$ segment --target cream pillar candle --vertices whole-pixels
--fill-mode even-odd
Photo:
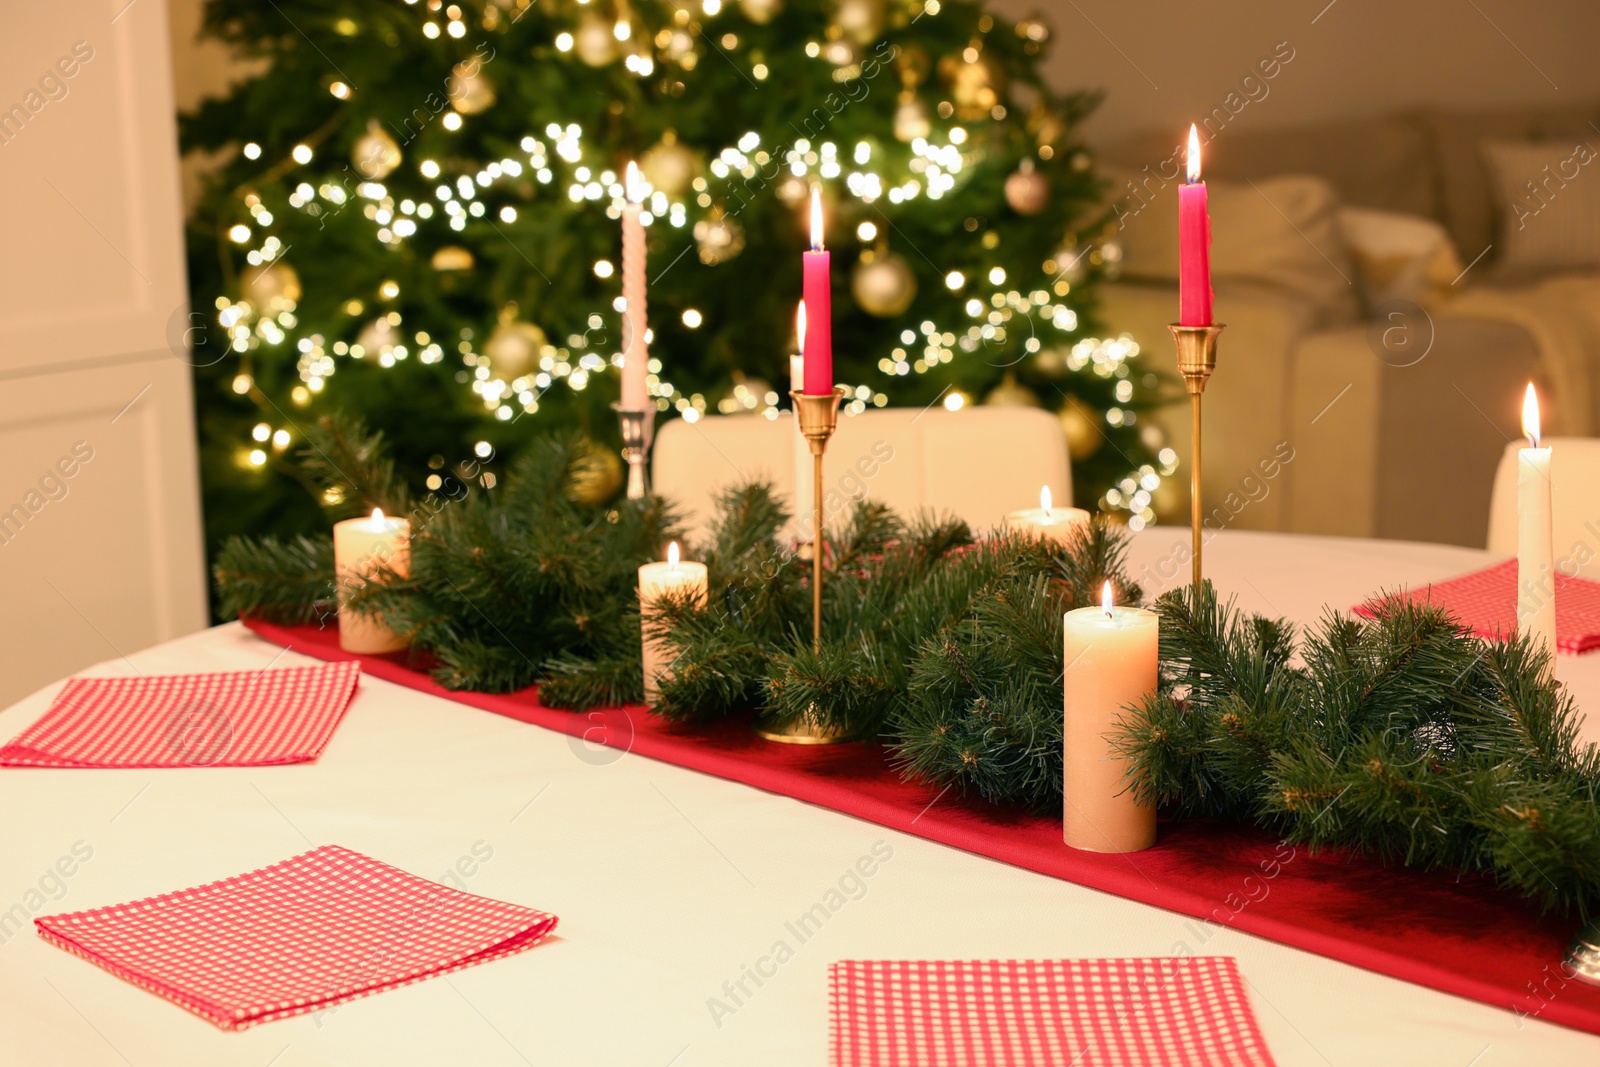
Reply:
[[[375,617],[343,610],[349,588],[386,566],[402,577],[409,576],[409,548],[410,526],[408,520],[385,517],[381,509],[375,508],[370,517],[349,519],[336,523],[333,530],[340,643],[342,650],[359,653],[384,653],[405,648],[406,642]]]
[[[1090,521],[1090,514],[1081,508],[1053,508],[1052,494],[1048,486],[1043,486],[1040,493],[1040,507],[1036,509],[1026,509],[1009,513],[1005,520],[1005,529],[1053,540],[1064,541],[1076,530]]]
[[[688,591],[695,604],[704,606],[708,596],[708,575],[706,565],[697,562],[679,561],[679,545],[674,541],[669,547],[667,561],[647,564],[640,567],[638,573],[641,616],[646,615],[656,600],[669,591]],[[646,622],[641,618],[645,704],[655,704],[658,679],[669,674],[676,651],[668,642],[649,639]]]
[[[1531,381],[1526,390],[1523,412],[1523,431],[1531,446],[1519,450],[1517,497],[1518,536],[1517,541],[1517,617],[1519,634],[1533,637],[1553,654],[1556,647],[1554,568],[1552,537],[1552,504],[1550,474],[1551,448],[1540,447],[1541,429],[1537,396]]]
[[[1147,610],[1113,606],[1110,582],[1105,583],[1102,606],[1077,609],[1064,615],[1064,841],[1070,847],[1104,853],[1137,851],[1155,843],[1155,807],[1137,803],[1124,777],[1127,763],[1113,753],[1107,738],[1129,705],[1137,705],[1156,690],[1158,674],[1158,615]]]

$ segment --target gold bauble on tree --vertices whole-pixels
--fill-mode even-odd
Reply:
[[[720,206],[712,209],[708,216],[695,224],[693,231],[700,260],[707,265],[717,265],[736,257],[746,247],[743,226],[734,219],[727,217]]]
[[[472,115],[487,110],[496,100],[494,87],[482,70],[483,63],[475,57],[456,64],[447,85],[447,94],[456,111],[464,115]]]
[[[402,161],[402,153],[399,145],[386,129],[374,119],[368,122],[366,130],[353,146],[351,158],[356,171],[365,179],[373,181],[382,180],[396,169]]]
[[[932,131],[932,119],[927,105],[918,98],[914,90],[907,89],[902,92],[893,117],[893,134],[896,139],[904,143],[909,143],[919,138],[927,138]]]
[[[375,360],[392,352],[404,339],[397,325],[386,315],[371,320],[364,326],[358,335],[356,344],[362,350],[360,354],[361,358]]]
[[[957,117],[965,121],[971,121],[983,118],[1001,102],[1005,87],[1005,74],[984,56],[976,45],[971,45],[959,55],[946,55],[939,60],[938,69],[941,79],[949,89]]]
[[[435,251],[430,260],[430,265],[434,270],[442,272],[467,271],[473,268],[475,261],[472,253],[464,247],[451,245],[442,247]]]
[[[759,24],[765,24],[771,21],[782,9],[782,0],[739,0],[739,8],[744,15],[753,22]]]
[[[500,380],[511,382],[533,372],[537,367],[539,358],[548,341],[545,332],[535,324],[519,318],[517,305],[511,302],[501,310],[498,324],[484,346],[484,354],[489,358],[491,373]]]
[[[241,298],[247,302],[261,315],[271,316],[294,309],[302,294],[302,287],[296,271],[289,263],[279,260],[256,267],[247,267],[243,274]]]
[[[622,462],[617,452],[584,436],[578,443],[564,495],[571,501],[580,505],[599,506],[614,498],[623,485],[624,473]]]
[[[881,38],[887,21],[887,0],[836,0],[831,13],[831,22],[851,41],[860,46],[870,45]]]
[[[1072,459],[1081,461],[1093,455],[1103,444],[1104,439],[1099,427],[1100,415],[1076,396],[1070,396],[1057,413],[1067,440],[1069,454]]]
[[[1016,171],[1009,175],[1004,186],[1004,196],[1009,206],[1020,215],[1029,216],[1040,214],[1048,206],[1050,189],[1048,181],[1035,167],[1031,159],[1024,159]]]
[[[601,67],[614,62],[618,57],[618,42],[615,35],[613,21],[609,21],[596,11],[591,10],[584,13],[573,33],[574,51],[582,62],[592,67]]]
[[[639,161],[640,170],[653,189],[658,190],[673,198],[680,197],[688,191],[699,169],[699,161],[694,152],[678,141],[675,131],[668,130],[657,144],[644,152]]]
[[[1037,407],[1041,404],[1038,395],[1032,390],[1018,382],[1014,373],[1008,370],[1000,383],[986,395],[982,403],[986,406],[1007,407]]]
[[[916,277],[905,258],[893,252],[869,250],[863,253],[852,274],[851,283],[852,296],[859,308],[879,318],[893,318],[905,312],[911,305],[917,293]]]

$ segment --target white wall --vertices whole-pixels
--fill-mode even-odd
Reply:
[[[1085,132],[1094,143],[1158,127],[1180,129],[1221,102],[1257,62],[1285,40],[1295,49],[1295,58],[1270,85],[1270,94],[1239,117],[1253,129],[1298,125],[1328,118],[1367,115],[1421,103],[1473,106],[1571,103],[1600,98],[1600,4],[1587,0],[1365,0],[1321,0],[1042,0],[996,0],[995,8],[1014,18],[1043,11],[1054,30],[1047,66],[1054,84],[1064,88],[1105,88],[1109,95]]]

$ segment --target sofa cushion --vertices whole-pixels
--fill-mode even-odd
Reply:
[[[1433,216],[1439,216],[1430,144],[1421,124],[1411,115],[1331,122],[1278,130],[1242,131],[1230,126],[1202,145],[1207,179],[1254,180],[1286,174],[1315,174],[1329,180],[1345,204]],[[1113,167],[1134,172],[1144,179],[1178,180],[1184,163],[1181,142],[1188,131],[1177,129],[1153,135],[1137,136],[1103,146],[1100,159]]]
[[[1376,309],[1395,300],[1423,304],[1443,297],[1463,268],[1447,230],[1436,220],[1422,216],[1357,207],[1344,207],[1339,210],[1340,231],[1358,275],[1359,284],[1369,308]]]
[[[1600,174],[1585,173],[1600,170],[1600,153],[1582,138],[1532,142],[1486,141],[1483,146],[1493,178],[1500,224],[1498,273],[1505,278],[1527,277],[1557,271],[1600,266]]]
[[[1485,111],[1458,112],[1433,109],[1416,112],[1415,119],[1428,138],[1435,164],[1431,172],[1436,176],[1439,216],[1448,228],[1465,262],[1471,262],[1495,241],[1497,221],[1489,167],[1481,146],[1486,139],[1513,140],[1552,140],[1595,136],[1591,122],[1600,121],[1600,105],[1591,100],[1581,104],[1549,109],[1522,108]]]
[[[1354,273],[1339,229],[1337,195],[1326,181],[1312,176],[1289,176],[1241,182],[1208,181],[1209,209],[1212,220],[1211,270],[1219,293],[1227,282],[1247,282],[1274,288],[1311,306],[1318,322],[1342,322],[1355,318],[1360,308]],[[1141,200],[1130,199],[1118,206],[1123,275],[1135,280],[1167,282],[1177,281],[1179,260],[1175,182]]]

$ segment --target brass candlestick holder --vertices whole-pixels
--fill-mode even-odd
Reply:
[[[622,445],[621,454],[627,466],[627,499],[640,501],[650,493],[647,463],[648,454],[653,438],[653,425],[656,412],[653,408],[642,410],[626,410],[614,404],[613,409],[617,412],[621,429]]]
[[[801,432],[808,442],[813,459],[814,486],[812,527],[813,603],[813,649],[819,652],[821,643],[824,570],[822,507],[824,496],[824,456],[828,442],[836,428],[840,404],[847,392],[846,387],[838,386],[829,394],[811,395],[791,390]],[[780,730],[757,729],[758,735],[772,741],[795,744],[828,744],[849,740],[840,731],[820,727],[807,723],[798,723]]]
[[[1600,985],[1600,920],[1590,920],[1575,936],[1569,948],[1564,968],[1576,979],[1590,985]]]
[[[1202,397],[1208,380],[1215,368],[1217,340],[1225,325],[1191,326],[1168,324],[1176,342],[1178,367],[1191,401],[1191,425],[1192,447],[1191,473],[1192,580],[1197,587],[1202,579],[1202,545],[1203,523],[1202,486]]]

